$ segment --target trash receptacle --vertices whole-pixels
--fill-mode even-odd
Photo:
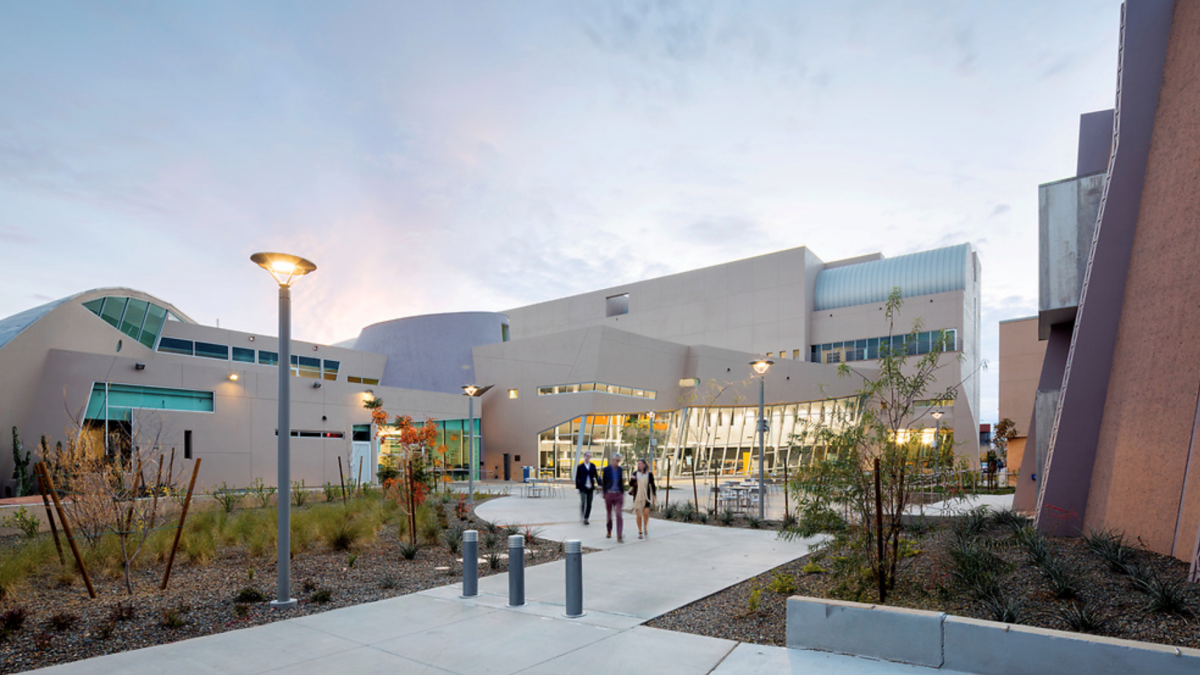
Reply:
[[[523,471],[523,483],[528,483],[530,480],[532,467],[528,466],[522,467]]]

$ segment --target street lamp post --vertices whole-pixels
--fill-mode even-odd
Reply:
[[[938,479],[938,474],[940,471],[940,421],[944,414],[941,410],[931,412],[931,416],[935,419],[935,436],[933,446],[935,453],[935,484]]]
[[[648,421],[648,437],[647,450],[649,457],[648,464],[652,467],[656,461],[655,452],[654,423],[656,416],[656,411],[648,411],[647,415]]]
[[[257,253],[251,256],[251,260],[268,271],[279,284],[279,301],[278,426],[277,492],[278,496],[277,567],[277,598],[270,603],[272,607],[283,609],[294,607],[298,601],[290,597],[290,379],[290,286],[299,277],[316,270],[315,264],[303,258],[283,253]]]
[[[765,519],[765,461],[764,457],[765,435],[767,428],[767,423],[764,413],[765,385],[765,374],[774,361],[766,359],[760,359],[750,363],[751,367],[757,373],[760,384],[760,391],[757,429],[759,436],[758,458],[759,462],[759,520]]]
[[[474,422],[473,404],[475,398],[480,397],[494,385],[481,387],[471,384],[462,386],[464,393],[469,399],[468,432],[468,504],[474,506],[474,476],[477,466],[475,455]]]

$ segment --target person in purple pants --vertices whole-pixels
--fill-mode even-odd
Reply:
[[[602,486],[606,508],[607,538],[612,538],[613,522],[615,513],[617,536],[618,542],[623,542],[623,519],[622,512],[624,501],[624,487],[625,483],[623,469],[620,465],[621,455],[614,454],[610,463],[603,469],[602,478]]]

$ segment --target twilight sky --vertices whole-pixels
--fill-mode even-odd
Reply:
[[[247,259],[256,250],[281,250],[306,256],[320,268],[294,288],[294,337],[327,342],[354,337],[365,324],[419,313],[506,308],[805,244],[827,262],[877,250],[889,256],[967,241],[979,251],[983,267],[984,421],[996,421],[998,321],[1037,313],[1037,184],[1074,175],[1078,115],[1113,106],[1120,0],[737,2],[557,1],[464,2],[329,1],[0,2],[0,317],[88,288],[125,285],[162,297],[199,322],[274,335],[276,298],[270,278]]]

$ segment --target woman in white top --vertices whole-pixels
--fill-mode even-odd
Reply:
[[[650,511],[654,504],[656,493],[656,489],[653,474],[649,469],[646,460],[638,460],[636,473],[631,477],[630,483],[633,506],[639,532],[639,540],[648,535],[648,525]]]

